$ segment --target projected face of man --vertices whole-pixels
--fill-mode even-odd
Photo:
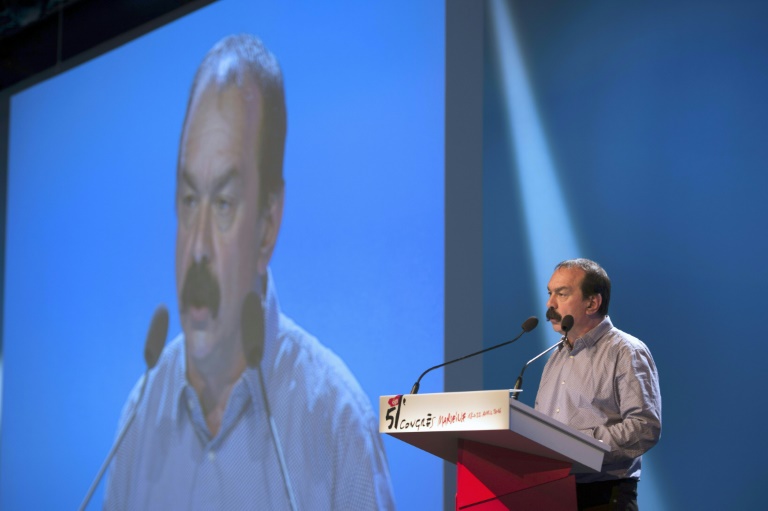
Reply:
[[[190,107],[182,137],[177,174],[176,206],[178,221],[176,252],[176,268],[177,290],[188,361],[193,368],[203,374],[238,373],[244,366],[240,335],[241,309],[244,298],[249,292],[258,289],[265,275],[276,237],[282,205],[264,208],[259,202],[258,144],[262,111],[260,91],[256,85],[244,83],[245,92],[233,84],[218,92],[213,84],[201,85]]]

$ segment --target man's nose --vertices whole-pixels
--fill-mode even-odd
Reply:
[[[213,256],[211,216],[211,210],[209,202],[205,201],[201,206],[197,220],[194,227],[193,240],[193,255],[195,262],[201,263],[204,262],[210,262]]]

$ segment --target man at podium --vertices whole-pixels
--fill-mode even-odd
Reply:
[[[567,332],[565,344],[550,357],[544,369],[535,404],[536,409],[608,445],[612,449],[604,458],[601,472],[592,474],[576,475],[578,506],[580,510],[637,510],[637,482],[641,476],[641,455],[657,443],[661,432],[661,399],[657,369],[648,347],[636,338],[614,327],[608,315],[611,282],[605,270],[596,262],[585,259],[574,259],[558,263],[548,285],[547,318],[556,332],[564,333],[560,325],[566,314],[573,317],[573,327]]]

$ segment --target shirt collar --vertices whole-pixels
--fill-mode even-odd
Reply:
[[[573,343],[573,348],[569,351],[572,356],[583,350],[594,346],[613,326],[608,316],[606,316],[599,324],[589,331],[578,338]]]
[[[281,345],[279,338],[280,308],[275,284],[270,269],[268,269],[266,291],[263,300],[263,307],[265,316],[264,320],[265,328],[264,351],[261,367],[266,381],[270,381],[273,369],[277,364],[281,349]]]
[[[172,423],[177,424],[184,421],[189,420],[199,428],[209,434],[196,392],[189,382],[186,376],[186,361],[184,353],[183,335],[179,335],[181,342],[179,346],[180,356],[178,363],[172,369],[169,385],[172,401],[175,405],[171,407],[170,414]],[[250,368],[246,368],[232,388],[222,419],[220,434],[215,438],[208,438],[207,441],[214,441],[226,435],[226,431],[230,428],[243,409],[248,406],[255,406],[258,412],[261,408],[260,386],[258,370]]]
[[[176,356],[172,358],[175,362],[170,369],[169,388],[170,388],[171,402],[177,404],[170,409],[171,420],[175,423],[178,421],[178,417],[181,412],[181,407],[185,406],[183,401],[185,394],[185,389],[189,384],[186,375],[186,365],[185,344],[184,334],[180,333],[172,343]]]

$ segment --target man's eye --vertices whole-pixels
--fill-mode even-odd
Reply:
[[[182,197],[182,203],[185,208],[192,208],[196,207],[198,203],[198,198],[193,195],[186,195]]]
[[[214,206],[217,212],[221,214],[225,215],[230,213],[232,209],[232,202],[226,198],[220,197],[214,201]]]

